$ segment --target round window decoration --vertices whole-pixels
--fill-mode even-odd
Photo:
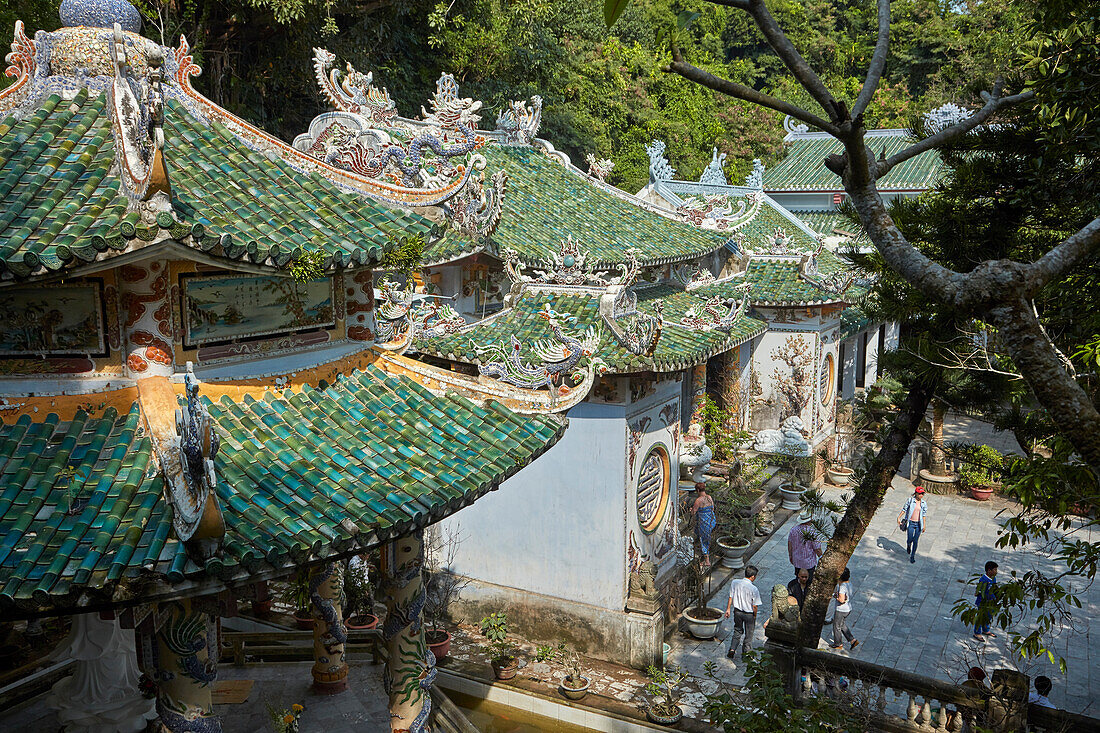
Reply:
[[[667,510],[671,487],[671,466],[668,452],[663,446],[657,445],[652,448],[644,460],[640,471],[637,490],[637,513],[642,532],[651,533],[657,529]]]
[[[821,402],[824,407],[832,402],[834,396],[835,386],[835,365],[832,353],[825,355],[822,361],[819,376],[819,389],[821,396]]]

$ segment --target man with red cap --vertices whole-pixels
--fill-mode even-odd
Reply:
[[[915,557],[919,538],[924,530],[927,507],[924,497],[925,491],[922,487],[916,485],[913,495],[908,498],[898,517],[899,528],[907,532],[907,541],[906,550],[909,555],[911,563],[915,563]]]

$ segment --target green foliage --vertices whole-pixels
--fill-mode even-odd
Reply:
[[[393,241],[391,249],[384,253],[378,268],[380,270],[397,272],[408,276],[413,270],[418,268],[423,257],[423,251],[426,243],[423,235],[418,234]]]
[[[289,269],[293,278],[298,282],[307,282],[322,277],[324,273],[325,252],[319,250],[303,251],[289,262]]]
[[[490,642],[491,659],[499,663],[509,661],[515,657],[515,646],[506,639],[509,631],[506,612],[495,612],[485,617],[479,623],[480,630]]]
[[[302,612],[309,613],[311,606],[311,601],[309,587],[309,571],[305,569],[301,569],[288,584],[285,589],[283,599],[288,605],[292,606],[295,612]]]
[[[364,564],[354,568],[351,563],[346,563],[343,570],[343,586],[344,600],[343,609],[345,618],[369,614],[373,612],[374,589],[369,579],[368,566]]]
[[[964,487],[980,487],[989,486],[1000,483],[1003,475],[1003,456],[998,450],[986,445],[969,446],[962,450],[960,456],[962,460],[958,468],[958,476],[961,483]]]
[[[737,700],[717,676],[717,668],[714,662],[706,662],[705,675],[718,684],[718,691],[707,696],[704,711],[712,725],[728,733],[833,733],[862,730],[858,716],[842,710],[836,702],[824,696],[808,696],[800,706],[784,688],[779,670],[768,656],[753,650],[746,659],[746,684],[749,700]]]
[[[678,703],[679,697],[679,685],[687,678],[686,674],[675,668],[663,669],[651,665],[647,668],[646,675],[648,682],[645,687],[647,694],[658,699],[658,702],[651,704],[651,709],[660,714],[670,716],[679,711]]]
[[[563,668],[566,673],[565,680],[569,687],[576,688],[583,685],[584,675],[580,655],[561,640],[556,646],[548,645],[540,645],[536,647],[535,662],[558,664]]]
[[[716,402],[708,395],[704,395],[700,416],[707,444],[712,450],[714,458],[721,461],[725,461],[733,459],[739,446],[751,440],[752,434],[747,431],[732,431],[729,427],[733,422],[733,416],[729,411],[721,409]]]
[[[751,541],[753,534],[754,522],[750,513],[752,504],[743,500],[727,488],[715,493],[714,497],[717,523],[719,534],[728,536],[736,543],[747,543]]]

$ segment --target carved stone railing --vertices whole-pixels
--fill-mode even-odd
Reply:
[[[991,685],[980,689],[946,682],[822,651],[798,648],[795,626],[773,619],[765,631],[767,639],[764,649],[779,667],[786,689],[799,701],[810,695],[823,695],[832,698],[864,721],[863,729],[900,733],[921,732],[970,733],[978,728],[1001,733],[1029,730],[1038,733],[1100,733],[1100,720],[1055,709],[1026,704],[1030,678],[1013,670],[995,670],[991,677]]]

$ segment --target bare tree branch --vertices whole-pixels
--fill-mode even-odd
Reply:
[[[764,0],[749,0],[748,11],[772,48],[800,83],[830,116],[834,124],[847,120],[847,112],[844,107],[843,103],[839,103],[794,46],[769,11]]]
[[[983,123],[999,110],[1032,99],[1035,95],[1032,90],[1006,97],[1000,97],[999,80],[993,93],[989,95],[984,106],[965,120],[945,128],[899,152],[884,161],[878,161],[876,178],[880,178],[895,166],[924,152],[936,148],[969,132]]]
[[[785,114],[833,134],[841,134],[836,126],[797,106],[758,91],[750,87],[724,79],[683,61],[678,52],[674,52],[674,60],[667,68],[691,81],[729,96],[753,103]]]
[[[865,81],[851,111],[853,119],[858,120],[866,109],[879,83],[887,61],[889,44],[890,18],[890,0],[878,0],[878,37]]]
[[[748,11],[751,4],[750,0],[707,0],[712,4],[736,8]]]

